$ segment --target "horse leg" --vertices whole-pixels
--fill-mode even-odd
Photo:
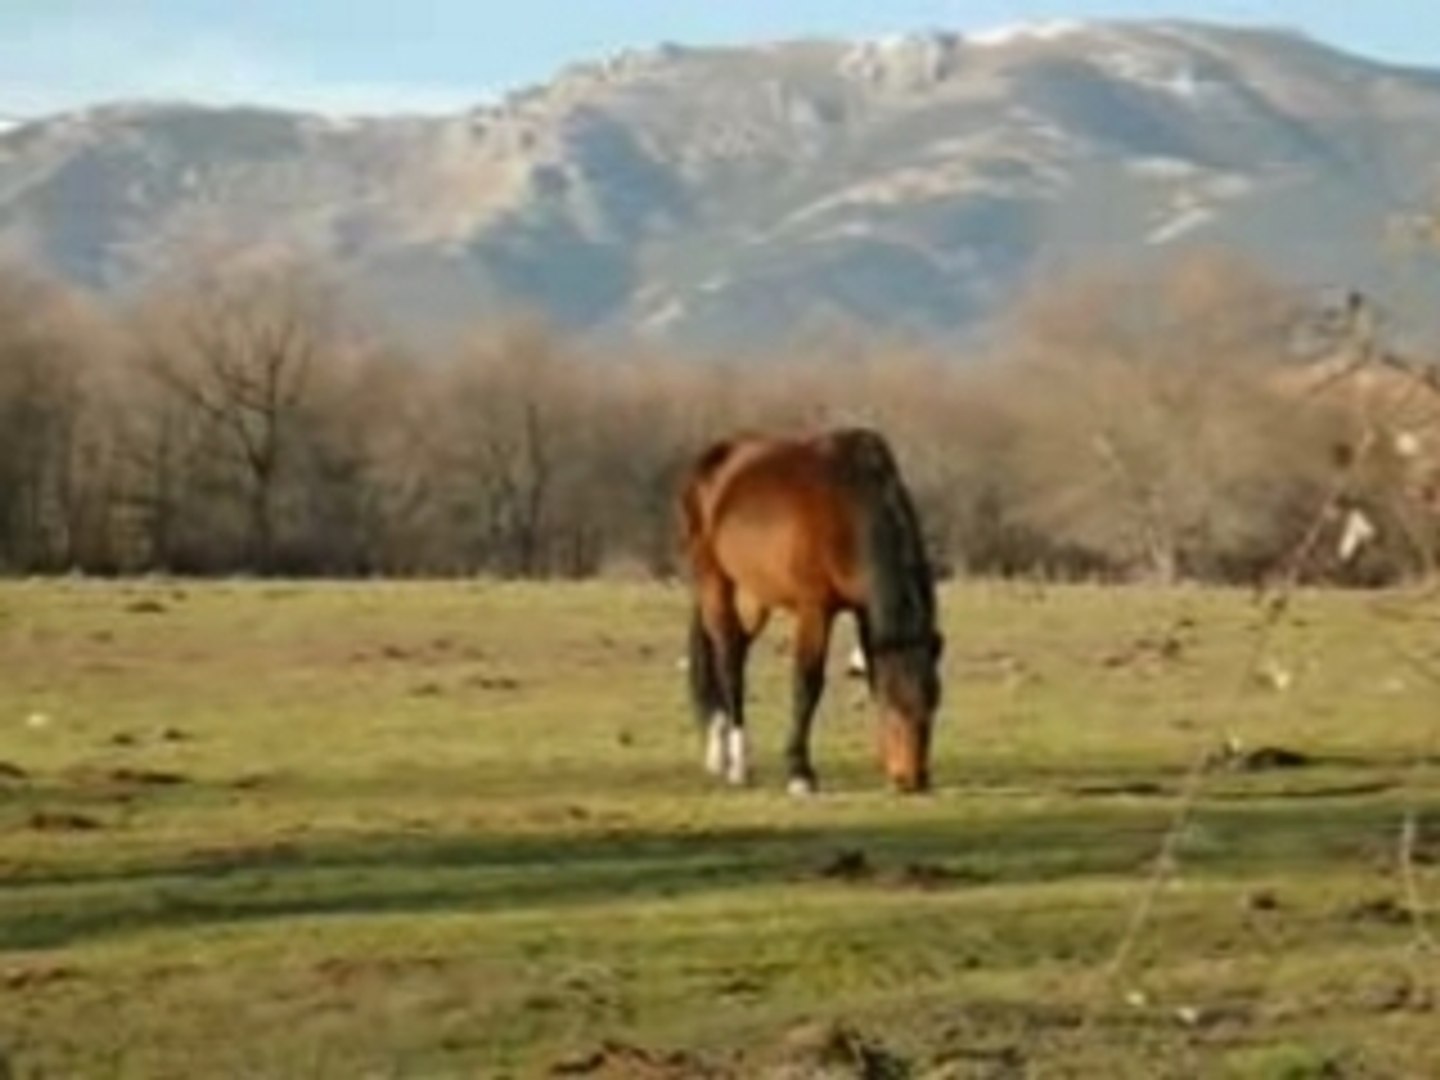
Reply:
[[[831,615],[822,609],[805,609],[799,615],[796,628],[792,723],[786,746],[786,756],[789,775],[787,789],[793,795],[806,795],[815,792],[817,779],[810,756],[809,741],[812,721],[824,689],[825,669],[831,626]]]
[[[736,622],[726,628],[725,640],[718,650],[718,660],[726,701],[726,724],[723,730],[724,744],[725,778],[731,785],[742,786],[749,781],[749,765],[745,719],[745,669],[751,640]]]
[[[710,774],[717,777],[723,777],[727,771],[728,759],[728,741],[729,721],[723,710],[717,710],[709,720],[706,732],[705,770]]]
[[[692,614],[688,646],[688,672],[691,701],[697,724],[704,730],[706,739],[705,768],[712,775],[723,776],[726,765],[726,732],[729,726],[725,714],[725,704],[714,648],[701,605],[697,601]]]
[[[873,653],[873,639],[872,630],[868,614],[861,608],[856,610],[854,614],[859,642],[865,665],[864,673],[869,691],[873,698],[875,684],[875,667]]]
[[[712,772],[722,773],[731,784],[742,785],[748,781],[748,759],[745,728],[745,668],[750,642],[735,606],[733,589],[710,591],[705,607],[706,628],[710,638],[722,710],[712,717],[708,734],[706,763]]]

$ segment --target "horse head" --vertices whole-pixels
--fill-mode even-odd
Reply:
[[[931,784],[929,766],[932,730],[941,695],[939,664],[944,650],[944,638],[939,632],[933,632],[916,640],[881,646],[873,658],[874,688],[880,711],[880,754],[882,766],[892,785],[902,793],[926,792]]]

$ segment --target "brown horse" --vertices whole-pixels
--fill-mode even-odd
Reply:
[[[811,722],[822,693],[832,622],[844,611],[855,617],[871,693],[881,712],[881,755],[887,776],[902,792],[928,789],[931,725],[940,697],[938,665],[944,641],[937,629],[935,587],[914,507],[886,439],[872,430],[850,427],[800,439],[743,435],[712,445],[693,462],[680,494],[684,540],[694,592],[689,655],[689,682],[696,719],[708,730],[707,768],[737,784],[747,783],[744,682],[747,652],[776,608],[795,616],[793,718],[786,748],[790,792],[812,793],[817,782],[808,747]]]

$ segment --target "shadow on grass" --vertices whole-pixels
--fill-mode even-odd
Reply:
[[[947,888],[1040,883],[1110,876],[1136,877],[1152,859],[1167,823],[1168,803],[1082,808],[1000,820],[758,828],[721,827],[681,833],[632,828],[543,836],[406,832],[205,852],[179,860],[106,871],[12,877],[0,895],[0,949],[48,948],[125,933],[290,917],[521,911],[629,901],[646,902],[801,882],[854,889]],[[1386,805],[1318,800],[1312,803],[1203,807],[1181,848],[1191,874],[1246,873],[1359,863],[1371,868],[1393,846],[1395,811]]]

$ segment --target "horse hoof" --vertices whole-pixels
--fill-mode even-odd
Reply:
[[[931,791],[929,783],[907,781],[905,782],[892,782],[892,789],[895,794],[904,797],[916,797],[928,795]]]
[[[792,797],[803,798],[813,796],[817,790],[814,780],[803,777],[791,777],[787,784],[787,794]]]
[[[724,714],[718,714],[712,718],[706,736],[706,746],[704,760],[706,772],[718,777],[724,776],[730,764],[729,751],[730,728]]]

